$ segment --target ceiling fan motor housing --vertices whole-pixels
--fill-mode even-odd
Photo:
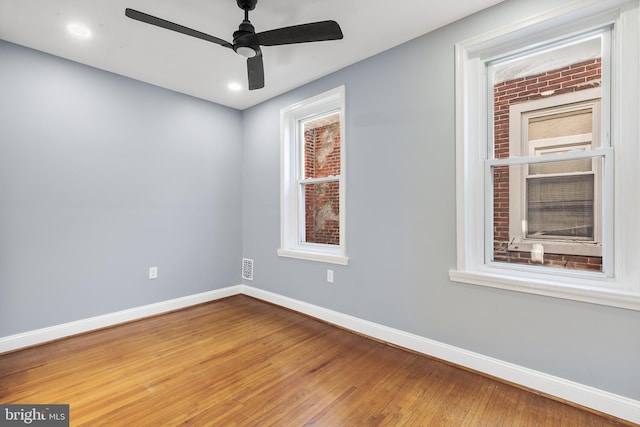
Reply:
[[[249,58],[253,57],[258,54],[259,44],[257,37],[255,35],[255,28],[248,20],[244,20],[240,25],[238,30],[234,32],[233,37],[234,40],[233,45],[233,49],[242,56]]]

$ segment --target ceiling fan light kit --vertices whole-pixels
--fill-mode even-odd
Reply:
[[[330,20],[297,25],[256,33],[254,28],[249,19],[249,11],[254,10],[258,0],[236,0],[238,7],[244,10],[244,19],[237,30],[233,34],[233,43],[224,40],[196,30],[129,8],[125,9],[125,15],[132,19],[217,44],[223,47],[232,49],[237,53],[247,59],[248,83],[249,90],[264,88],[264,68],[260,46],[273,46],[321,41],[338,40],[344,38],[341,29],[337,22]]]

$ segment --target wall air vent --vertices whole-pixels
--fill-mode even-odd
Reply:
[[[243,258],[242,269],[242,278],[248,280],[253,280],[253,260],[251,259]]]

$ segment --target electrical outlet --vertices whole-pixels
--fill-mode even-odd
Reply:
[[[333,270],[328,269],[327,272],[327,282],[329,283],[333,283],[334,281],[334,274]]]
[[[158,275],[158,268],[156,267],[150,267],[149,270],[149,279],[157,279]]]

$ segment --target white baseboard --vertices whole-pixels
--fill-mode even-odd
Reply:
[[[640,424],[640,401],[635,400],[507,362],[419,336],[293,299],[241,284],[241,292],[246,295],[300,312],[352,331],[386,342],[477,371],[550,395],[626,420]]]
[[[0,353],[11,351],[94,330],[239,294],[243,294],[293,310],[361,334],[480,372],[623,419],[640,424],[640,401],[635,400],[527,368],[399,330],[344,314],[318,306],[245,285],[238,285],[121,311],[5,337],[0,337]]]
[[[0,338],[0,354],[70,336],[119,324],[175,310],[210,301],[238,294],[242,291],[239,285],[174,299],[138,307],[80,320]]]

